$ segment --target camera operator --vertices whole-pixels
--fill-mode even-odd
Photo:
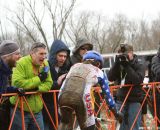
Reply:
[[[124,113],[124,118],[120,126],[120,130],[126,130],[130,129],[133,123],[140,108],[142,100],[143,100],[143,92],[140,85],[143,81],[145,73],[144,66],[142,63],[133,52],[133,48],[131,45],[127,44],[120,44],[120,46],[118,50],[118,55],[116,56],[114,65],[113,65],[108,74],[108,78],[110,81],[114,81],[116,85],[133,84],[132,90],[131,91],[124,106],[122,110],[123,115]],[[116,101],[118,109],[120,109],[123,102],[130,88],[131,87],[122,87],[117,90],[116,98],[117,100]],[[140,113],[136,122],[134,125],[133,129],[136,130],[138,130],[141,126],[141,113]]]

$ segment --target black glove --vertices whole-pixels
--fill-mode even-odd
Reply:
[[[129,64],[129,60],[128,55],[124,54],[120,55],[118,55],[119,60],[120,64],[124,67],[127,67]]]
[[[19,96],[25,96],[25,90],[22,88],[17,88],[17,92]]]
[[[123,117],[124,117],[123,113],[118,111],[118,112],[115,113],[115,118],[120,122],[118,123],[122,123]]]
[[[38,75],[41,81],[44,82],[48,76],[48,73],[46,72],[40,72],[42,73],[38,73],[40,74]]]
[[[127,67],[129,64],[129,62],[127,61],[121,61],[120,63],[123,67]]]
[[[116,107],[112,108],[111,109],[111,110],[113,113],[117,121],[118,119],[119,123],[123,123],[122,122],[124,116],[123,113],[122,113],[118,111],[117,111]]]
[[[42,71],[43,72],[38,73],[40,74],[38,75],[42,83],[43,82],[44,82],[48,76],[49,68],[48,66],[45,66]]]

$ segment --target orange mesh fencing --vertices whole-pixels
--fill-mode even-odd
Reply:
[[[96,93],[100,100],[100,102],[94,101],[95,106],[99,107],[97,108],[99,109],[94,112],[95,116],[100,121],[97,121],[96,126],[99,130],[106,128],[104,129],[115,130],[116,128],[116,121],[114,116],[112,112],[110,111],[109,110],[107,103],[106,103],[104,98],[101,93],[101,88],[99,87],[95,87],[94,92]],[[152,103],[150,101],[151,97],[153,97],[153,108],[154,112],[153,119],[150,119],[150,124],[146,127],[150,128],[154,128],[157,130],[158,130],[158,123],[160,123],[160,120],[157,115],[156,92],[157,90],[160,94],[159,85],[160,87],[160,82],[154,82],[146,84],[141,84],[143,92],[145,93],[145,95],[141,104],[141,106],[132,125],[131,130],[133,129],[137,119],[144,105],[145,101],[147,101],[148,105],[151,105],[152,107]],[[9,130],[11,129],[14,118],[15,113],[17,108],[18,108],[18,104],[20,101],[20,109],[21,113],[22,123],[23,130],[25,130],[25,121],[24,116],[23,103],[27,103],[26,104],[33,119],[38,129],[40,129],[32,111],[29,105],[25,96],[19,96],[19,98],[17,98],[14,108],[13,113],[11,117],[10,124],[8,128]],[[51,93],[53,94],[54,106],[55,106],[54,110],[55,114],[56,122],[54,122],[46,105],[41,95],[41,93],[35,92],[26,92],[25,95],[38,94],[39,94],[43,103],[44,109],[46,110],[48,117],[50,120],[52,124],[54,129],[58,129],[58,123],[59,125],[58,119],[58,115],[57,104],[56,93],[60,92],[57,90],[50,90],[50,91],[46,93]],[[125,85],[123,86],[110,86],[110,90],[112,94],[115,90],[120,88],[121,87],[130,87],[128,92],[124,100],[120,109],[121,112],[126,102],[129,95],[132,90],[133,85]],[[15,96],[18,94],[16,93],[9,93],[5,94],[1,94],[0,99],[0,103],[2,103],[2,98],[6,96]],[[102,129],[102,124],[101,121],[105,123],[103,123],[103,128]],[[102,116],[98,117],[99,113]],[[144,124],[143,124],[144,126],[146,125]],[[105,119],[102,118],[104,117]],[[143,128],[146,129],[148,128]]]

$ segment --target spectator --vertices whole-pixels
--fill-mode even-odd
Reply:
[[[16,67],[13,71],[12,82],[12,84],[19,88],[23,88],[26,91],[30,91],[45,92],[49,91],[53,82],[52,81],[50,73],[47,69],[49,69],[48,62],[45,60],[46,56],[46,46],[42,43],[38,42],[33,44],[31,48],[30,55],[28,55],[22,58],[17,62],[17,66]],[[29,105],[31,109],[40,128],[40,130],[44,130],[44,128],[42,112],[43,103],[42,102],[39,94],[35,94],[33,95],[27,95],[26,98]],[[25,129],[28,130],[36,130],[38,129],[29,111],[29,109],[26,104],[25,102],[24,105],[24,111],[25,125]],[[22,121],[21,117],[20,104],[18,104],[18,107],[15,114],[11,130],[21,130],[22,128]],[[10,98],[10,103],[14,106],[18,96],[14,96]],[[13,113],[13,108],[11,108],[11,116]]]
[[[12,68],[16,66],[16,61],[20,59],[21,55],[20,54],[20,50],[19,46],[16,42],[8,40],[4,40],[6,41],[2,41],[2,43],[0,45],[0,94],[8,92],[17,92],[17,88],[11,86],[10,81],[11,80]],[[0,97],[1,102],[0,107],[0,130],[8,130],[8,128],[10,121],[10,104],[7,96],[2,98]]]
[[[125,104],[123,109],[122,110],[123,115],[124,113],[124,118],[121,124],[120,125],[120,130],[127,130],[131,129],[131,127],[140,108],[142,100],[143,100],[143,92],[141,87],[140,84],[143,83],[144,76],[145,72],[145,67],[133,52],[133,48],[131,45],[127,44],[120,44],[120,46],[118,51],[119,55],[116,56],[115,62],[113,66],[111,68],[108,73],[108,79],[111,81],[115,81],[116,84],[121,85],[127,84],[131,84],[135,85],[133,86],[131,91]],[[119,88],[116,95],[117,100],[116,102],[119,110],[129,90],[129,87],[123,87]],[[140,113],[135,124],[134,125],[133,129],[136,130],[137,130],[140,128],[141,124],[141,113]]]
[[[110,93],[107,79],[103,73],[99,68],[103,64],[103,60],[102,56],[98,53],[94,51],[88,51],[83,57],[84,62],[73,65],[67,75],[65,80],[62,85],[61,90],[59,94],[59,103],[61,115],[61,123],[59,126],[59,130],[63,130],[67,129],[71,130],[73,129],[72,127],[73,125],[70,126],[68,125],[72,119],[72,113],[75,111],[79,125],[82,130],[94,130],[95,126],[95,124],[94,109],[92,108],[91,97],[91,92],[90,94],[91,87],[98,83],[100,83],[102,87],[103,92],[106,94],[106,100],[108,103],[111,110],[115,115],[116,118],[121,120],[122,116],[117,111],[115,105],[115,103],[112,98]]]
[[[160,82],[160,46],[157,53],[157,55],[152,58],[151,69],[153,76],[153,81],[158,82]],[[156,90],[155,88],[156,94],[156,107],[157,113],[156,113],[159,119],[160,119],[160,101],[159,103],[160,99],[160,94],[158,90],[158,87]],[[153,103],[153,97],[152,99],[152,105],[153,107],[155,105],[153,105],[154,101]],[[160,127],[160,123],[157,121],[158,126]],[[153,113],[153,110],[154,112],[153,108],[152,106],[152,108],[152,114],[156,115]],[[159,85],[157,86],[159,87]]]
[[[52,45],[50,51],[49,56],[49,60],[50,70],[53,82],[52,88],[50,89],[55,90],[59,90],[62,82],[65,77],[66,73],[69,71],[71,63],[70,62],[70,51],[66,45],[65,44],[65,43],[60,40],[55,40]],[[43,98],[51,115],[54,122],[55,124],[56,122],[55,111],[54,104],[53,93],[45,93],[47,94],[43,94]],[[54,129],[49,118],[45,109],[43,109],[44,120],[45,130],[52,130]],[[56,99],[58,99],[58,93],[56,93]],[[58,110],[58,105],[57,108]]]
[[[79,38],[77,41],[77,43],[73,51],[73,55],[71,57],[71,61],[72,65],[76,63],[81,63],[83,58],[83,56],[88,50],[92,50],[93,48],[93,46],[90,41],[84,38]]]

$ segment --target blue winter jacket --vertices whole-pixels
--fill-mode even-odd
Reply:
[[[12,71],[7,64],[6,65],[0,57],[0,95],[1,93],[12,92],[16,92],[17,91],[16,87],[13,87],[9,85],[11,84],[10,77],[12,73]]]
[[[50,66],[50,70],[53,82],[52,89],[55,90],[59,90],[60,88],[60,86],[58,86],[57,81],[59,76],[68,72],[71,66],[70,57],[70,52],[69,48],[65,45],[65,43],[60,40],[55,40],[52,44],[49,55],[49,61],[48,61]],[[59,72],[57,73],[55,69],[55,66],[57,62],[56,59],[56,54],[61,51],[63,51],[64,50],[68,52],[68,54],[67,59],[65,63],[62,67],[59,68]]]
[[[63,74],[67,73],[69,70],[71,65],[70,58],[70,51],[66,45],[60,40],[55,40],[52,44],[49,54],[49,61],[48,61],[49,63],[51,76],[53,81],[53,84],[51,89],[54,90],[59,90],[60,88],[60,87],[57,82],[59,76],[61,76]],[[66,50],[68,53],[67,59],[65,63],[61,68],[60,66],[58,73],[57,72],[55,69],[55,66],[57,62],[56,59],[56,54],[61,51],[63,50]],[[49,104],[50,108],[52,104],[53,106],[53,94],[46,93],[46,95],[44,92],[43,97],[44,99],[47,104]]]

